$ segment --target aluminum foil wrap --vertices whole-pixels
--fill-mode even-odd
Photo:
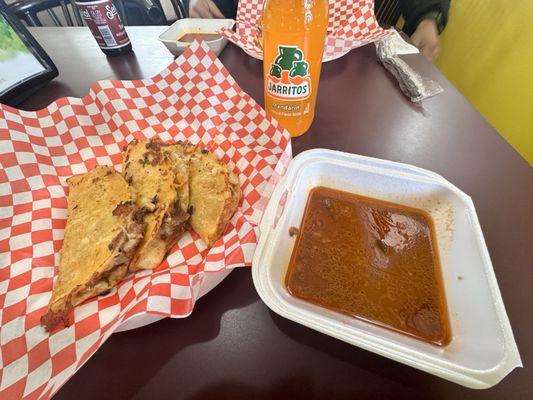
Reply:
[[[441,93],[443,89],[437,82],[424,78],[414,70],[402,59],[397,54],[396,47],[392,38],[387,37],[375,43],[377,55],[379,60],[383,65],[396,79],[399,83],[401,91],[413,102],[419,102],[425,99]]]

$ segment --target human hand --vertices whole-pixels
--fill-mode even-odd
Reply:
[[[224,19],[225,17],[214,3],[212,0],[192,0],[190,4],[189,13],[190,18],[208,18],[206,19],[215,18],[220,18]]]
[[[411,39],[412,43],[417,47],[426,58],[433,62],[434,62],[440,52],[439,37],[437,23],[432,19],[423,19],[418,25],[414,33],[412,34]]]

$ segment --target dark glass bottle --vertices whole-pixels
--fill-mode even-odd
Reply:
[[[76,0],[76,4],[80,12],[82,18],[91,31],[102,51],[108,56],[118,56],[132,52],[132,46],[121,19],[115,6],[111,0]]]

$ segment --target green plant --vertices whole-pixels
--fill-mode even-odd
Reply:
[[[29,51],[17,34],[4,18],[0,15],[0,62],[13,58],[19,53],[28,53]]]

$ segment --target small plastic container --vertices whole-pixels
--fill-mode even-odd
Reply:
[[[217,33],[223,28],[232,29],[236,21],[232,19],[201,19],[187,18],[178,20],[160,35],[159,39],[173,55],[178,56],[186,50],[190,45],[190,43],[178,41],[180,37],[187,33]],[[213,52],[218,56],[225,47],[228,41],[225,37],[221,36],[220,38],[206,42]]]
[[[495,385],[516,367],[522,367],[521,361],[472,201],[467,195],[437,174],[408,165],[327,150],[317,149],[302,153],[293,159],[285,175],[278,183],[269,202],[260,227],[261,234],[252,265],[253,280],[257,291],[264,302],[275,312],[291,320],[352,344],[467,387],[481,389]],[[439,347],[315,305],[291,296],[286,289],[284,280],[296,238],[290,238],[289,227],[300,226],[309,191],[316,186],[323,186],[427,210],[434,220],[446,298],[452,334],[452,341],[446,347]]]

